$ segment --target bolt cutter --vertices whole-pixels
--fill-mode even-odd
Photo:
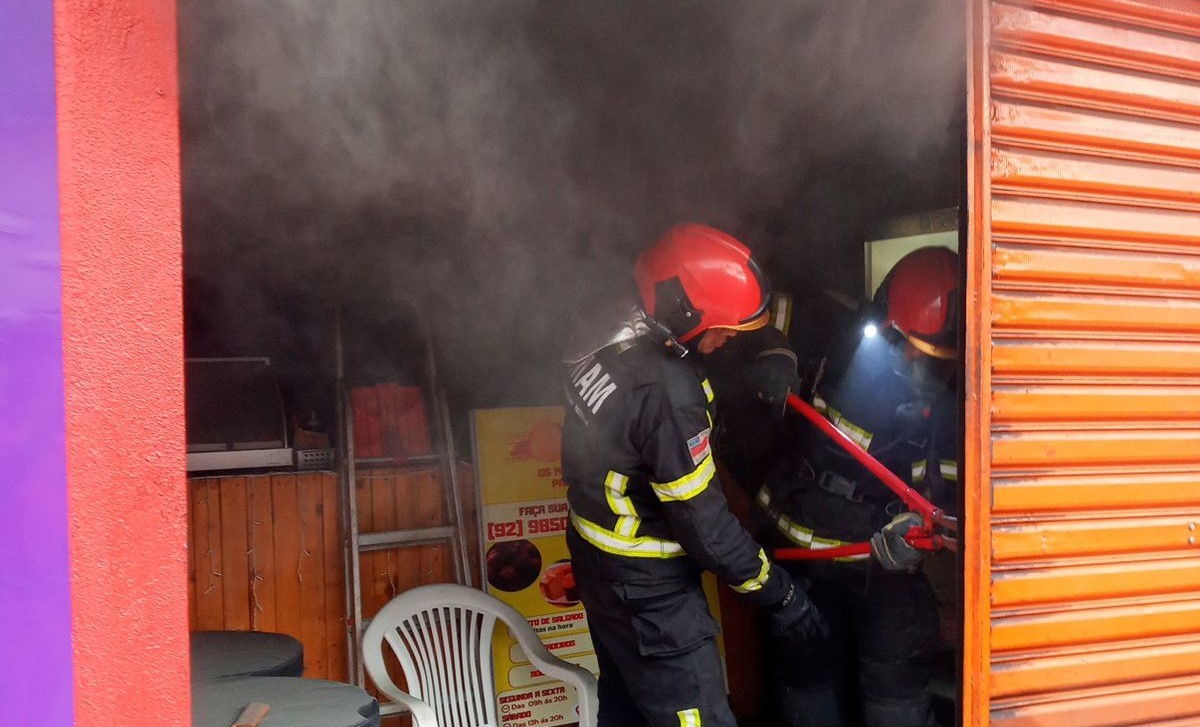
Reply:
[[[802,415],[873,474],[898,496],[910,510],[922,516],[922,526],[911,528],[905,536],[905,541],[914,548],[930,551],[943,549],[957,551],[957,539],[938,530],[957,534],[957,520],[934,505],[883,465],[837,428],[817,410],[794,394],[788,394],[787,405]],[[777,560],[825,560],[870,553],[870,543],[866,541],[828,548],[780,548],[773,551]]]

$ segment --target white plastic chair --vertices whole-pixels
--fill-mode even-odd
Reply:
[[[574,687],[578,697],[580,727],[595,727],[598,705],[596,680],[589,671],[551,655],[523,616],[510,606],[478,590],[461,585],[443,584],[416,587],[390,600],[371,621],[363,636],[363,661],[367,672],[382,694],[410,710],[415,727],[499,727],[492,657],[492,637],[497,619],[505,624],[533,665],[547,675]],[[384,660],[384,642],[393,650],[402,670],[409,692],[402,691],[388,675]]]

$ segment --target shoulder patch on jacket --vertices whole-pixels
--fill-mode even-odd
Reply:
[[[697,465],[709,455],[710,451],[710,429],[706,428],[695,436],[689,439],[687,443],[693,463]]]

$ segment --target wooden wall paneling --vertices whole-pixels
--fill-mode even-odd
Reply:
[[[391,470],[377,469],[359,473],[359,530],[363,533],[386,531],[393,528],[396,520],[395,501],[395,478]],[[360,556],[360,590],[362,601],[362,614],[365,621],[371,619],[390,597],[390,572],[387,563],[392,551],[380,550],[363,551]],[[382,702],[387,701],[368,680],[367,691]]]
[[[235,476],[222,478],[219,484],[221,521],[220,538],[222,557],[222,569],[224,626],[226,630],[248,630],[250,626],[249,549],[246,486],[246,477]]]
[[[358,529],[360,533],[372,532],[374,526],[374,519],[371,510],[371,484],[368,471],[359,469],[356,473],[353,492],[356,502]],[[374,561],[370,552],[359,552],[359,596],[362,600],[361,611],[363,622],[360,630],[365,631],[367,622],[372,614],[366,610],[366,584],[374,579]],[[370,678],[366,676],[364,687],[370,694],[382,703],[387,700],[381,699]]]
[[[396,556],[393,550],[380,550],[367,552],[374,564],[374,579],[368,583],[364,578],[363,586],[366,591],[363,601],[363,615],[368,618],[374,615],[397,592],[395,568],[393,566]],[[395,474],[389,470],[381,470],[367,474],[371,484],[371,507],[373,519],[372,532],[386,532],[397,529],[396,505],[395,503],[397,486]]]
[[[360,470],[357,474],[355,484],[355,491],[358,527],[360,533],[369,533],[375,530],[372,508],[373,498],[373,492],[372,480],[369,472]],[[375,577],[375,560],[373,552],[361,552],[360,557],[360,579],[359,586],[362,605],[361,613],[364,619],[368,619],[374,613],[368,610],[368,584],[373,584]]]
[[[419,471],[415,481],[418,497],[418,509],[423,527],[439,526],[449,521],[444,511],[451,505],[444,502],[440,471],[435,469]],[[421,584],[455,582],[450,544],[443,542],[421,547]]]
[[[302,612],[299,574],[300,570],[300,522],[298,505],[296,475],[288,473],[271,475],[272,504],[274,531],[274,543],[276,631],[303,640]],[[308,657],[306,648],[305,660],[307,665]]]
[[[198,545],[198,531],[196,525],[196,513],[198,506],[195,486],[189,480],[187,489],[188,503],[187,515],[188,519],[188,539],[186,544],[188,557],[188,625],[189,631],[196,630],[197,612],[197,565],[199,560],[196,556]]]
[[[338,476],[333,473],[323,473],[321,477],[323,512],[325,607],[327,678],[338,681],[349,681],[346,648],[347,639],[344,591],[345,584],[338,482]]]
[[[194,530],[196,534],[196,546],[194,550],[194,566],[196,573],[195,621],[194,625],[197,630],[225,630],[223,594],[221,520],[219,478],[206,478],[194,481],[193,500]]]
[[[300,528],[300,546],[297,576],[299,583],[301,610],[301,639],[304,644],[305,675],[315,678],[327,678],[327,645],[325,617],[325,592],[323,491],[320,474],[301,474],[296,477]]]
[[[374,532],[380,529],[377,525],[374,510],[374,495],[375,483],[382,477],[378,471],[360,470],[357,474],[355,485],[359,529],[360,533]],[[377,573],[387,569],[376,567],[383,555],[380,551],[366,551],[360,553],[360,584],[361,611],[364,622],[372,617],[379,607],[374,596]],[[382,702],[387,700],[381,699],[377,690],[368,678],[366,686],[367,691]]]
[[[398,473],[396,478],[395,513],[397,528],[414,528],[421,527],[419,518],[414,508],[415,486],[413,478],[414,472],[410,471]],[[398,592],[402,592],[420,583],[421,564],[420,559],[420,547],[407,547],[392,551]]]
[[[407,519],[410,527],[417,528],[429,527],[440,523],[430,521],[426,489],[427,491],[428,473],[424,470],[415,470],[407,474],[405,485],[405,496],[407,504]],[[408,587],[434,582],[431,570],[432,558],[431,552],[434,546],[428,544],[409,548],[403,555],[411,561],[411,578]]]
[[[345,580],[337,476],[333,473],[271,474],[189,479],[189,562],[190,627],[199,630],[249,629],[285,633],[302,640],[305,650],[305,676],[349,680],[346,652],[347,627],[344,600]],[[355,488],[361,533],[438,526],[446,521],[441,487],[436,469],[387,468],[361,471]],[[454,581],[452,550],[445,544],[438,544],[364,552],[361,559],[363,611],[367,619],[398,593],[422,584]],[[465,504],[472,560],[478,561],[474,501]],[[474,499],[471,483],[463,488],[463,498]]]
[[[198,482],[189,480],[188,485],[188,598],[189,631],[197,630],[199,597],[198,581],[207,587],[207,577],[202,580],[199,565],[203,559],[198,555],[203,539],[202,535],[204,531],[199,525],[204,507],[202,500],[203,491]],[[207,515],[203,512],[203,519],[207,521]]]
[[[277,604],[276,589],[279,574],[275,562],[275,538],[276,524],[274,518],[272,491],[272,479],[269,475],[248,477],[250,529],[251,626],[254,630],[273,632],[277,630]]]

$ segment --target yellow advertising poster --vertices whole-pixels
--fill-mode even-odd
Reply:
[[[597,673],[597,666],[582,607],[578,601],[565,540],[568,512],[560,459],[562,407],[482,409],[473,412],[473,429],[479,486],[485,589],[523,614],[553,654]],[[493,645],[501,727],[564,726],[578,721],[574,691],[535,669],[506,630],[500,629]]]

